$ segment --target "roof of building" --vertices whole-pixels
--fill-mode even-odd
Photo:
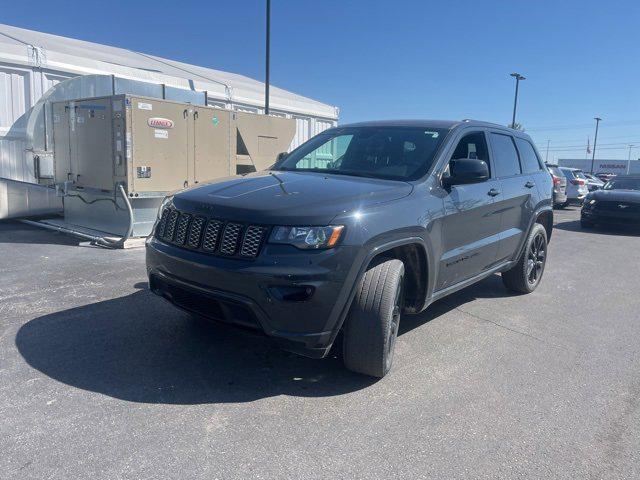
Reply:
[[[119,77],[164,84],[180,88],[206,91],[210,97],[258,107],[264,105],[264,83],[245,76],[184,63],[130,50],[0,24],[0,61],[16,64],[36,66],[55,71],[68,72],[80,75],[85,74],[113,74]],[[334,119],[338,116],[338,108],[279,88],[270,86],[270,106],[274,109]]]

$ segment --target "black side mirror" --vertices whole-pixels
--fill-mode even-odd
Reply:
[[[287,154],[287,152],[282,152],[277,155],[276,164],[280,163],[280,162],[286,158]]]
[[[489,169],[486,162],[478,159],[465,158],[463,159],[455,159],[450,162],[450,175],[442,178],[443,184],[445,186],[451,186],[456,185],[477,183],[487,181],[490,177]]]

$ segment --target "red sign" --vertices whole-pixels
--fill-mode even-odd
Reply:
[[[173,128],[174,124],[173,120],[158,117],[148,118],[148,124],[149,126],[154,128],[169,129]]]

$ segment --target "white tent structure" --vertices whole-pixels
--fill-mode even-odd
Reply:
[[[77,78],[69,90],[85,93],[103,94],[101,88],[113,88],[117,81],[123,91],[130,87],[140,91],[160,89],[165,98],[203,103],[221,108],[263,113],[264,97],[264,84],[245,76],[187,64],[124,49],[67,38],[0,24],[0,177],[25,182],[37,182],[34,157],[42,147],[34,144],[33,129],[40,122],[32,117],[34,109],[41,108],[45,98],[61,99],[61,91],[52,96],[51,88],[70,78]],[[312,136],[336,124],[338,117],[338,108],[271,86],[270,93],[270,114],[296,119],[296,132],[291,147],[295,147]]]

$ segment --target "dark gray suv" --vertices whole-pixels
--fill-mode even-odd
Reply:
[[[267,171],[217,180],[165,198],[152,236],[147,240],[147,266],[151,290],[184,310],[206,318],[252,329],[276,339],[286,350],[317,358],[326,356],[341,331],[345,366],[357,372],[382,378],[390,369],[401,315],[420,313],[436,300],[498,272],[508,289],[523,293],[532,292],[542,279],[553,222],[552,179],[528,135],[494,124],[466,121],[398,121],[351,124],[324,131],[279,160]]]

